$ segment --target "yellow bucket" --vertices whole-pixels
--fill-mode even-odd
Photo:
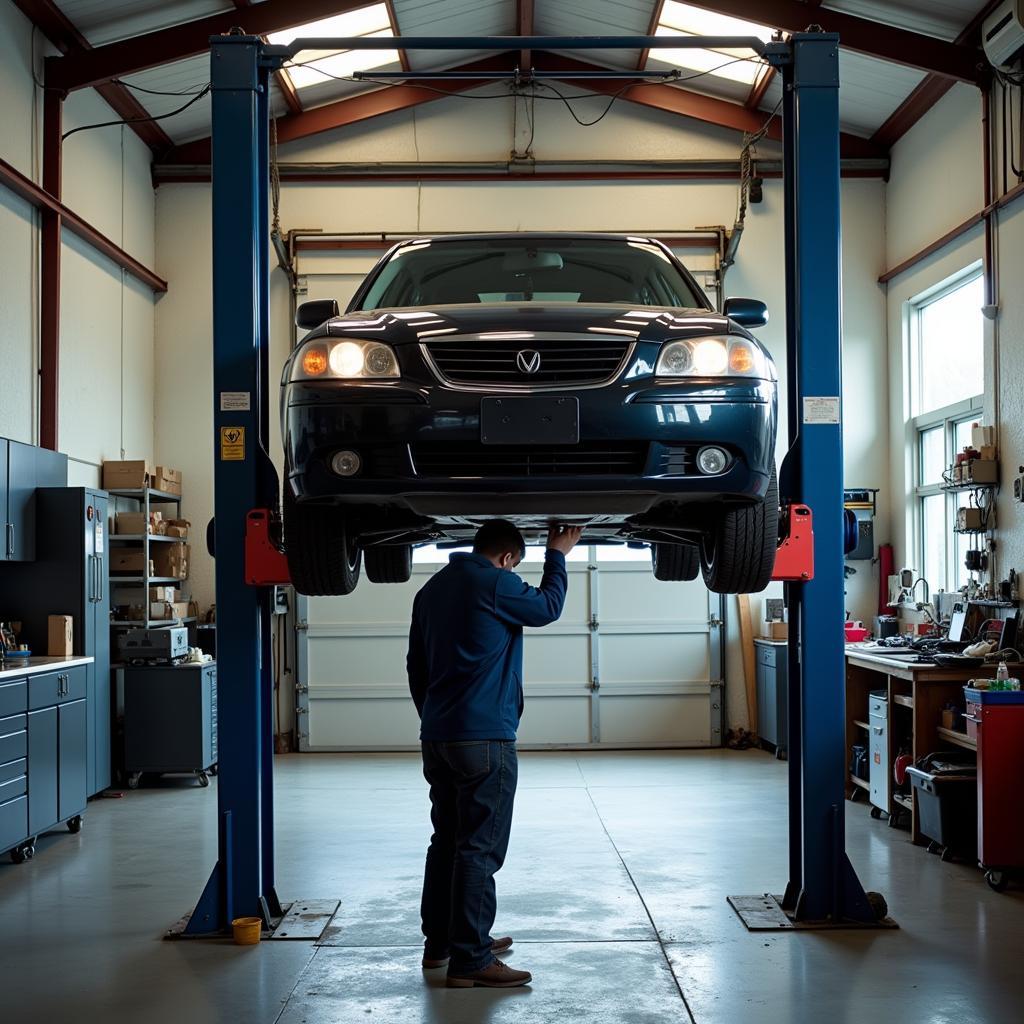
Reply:
[[[262,921],[260,917],[242,917],[234,919],[232,923],[234,942],[239,945],[253,945],[258,943],[261,937]]]

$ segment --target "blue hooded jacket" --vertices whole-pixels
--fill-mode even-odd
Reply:
[[[486,556],[454,552],[448,565],[434,575],[417,594],[414,602],[407,662],[410,690],[421,719],[421,741],[447,742],[470,740],[514,740],[523,709],[523,626],[540,627],[556,621],[562,612],[567,588],[565,557],[559,551],[547,550],[540,588],[532,587],[511,571],[496,568]]]

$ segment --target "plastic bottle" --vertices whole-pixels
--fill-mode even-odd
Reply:
[[[1009,677],[1007,664],[1005,660],[1000,662],[995,676],[996,681],[994,689],[999,690],[1004,690],[1008,689],[1008,679]]]

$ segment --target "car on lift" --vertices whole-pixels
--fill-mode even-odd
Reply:
[[[543,534],[552,521],[585,526],[584,542],[650,545],[654,575],[661,580],[694,580],[701,572],[708,588],[719,593],[760,591],[770,579],[778,542],[778,499],[774,455],[777,425],[777,375],[770,353],[748,330],[768,322],[764,302],[733,297],[717,313],[686,267],[656,238],[629,235],[508,233],[416,238],[396,244],[372,269],[341,316],[334,300],[302,303],[295,314],[298,327],[309,330],[284,365],[281,403],[286,471],[283,493],[284,541],[292,581],[301,594],[350,594],[358,580],[362,560],[371,582],[403,582],[410,578],[414,545],[466,543],[485,518],[499,516],[517,523],[528,540]]]

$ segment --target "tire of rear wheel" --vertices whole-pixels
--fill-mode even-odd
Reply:
[[[696,546],[691,544],[653,543],[652,548],[652,566],[655,579],[662,581],[692,581],[700,574],[700,557]]]
[[[299,593],[308,596],[333,596],[350,594],[358,583],[362,556],[358,546],[349,540],[344,513],[338,509],[326,506],[304,505],[296,501],[286,485],[284,489],[284,535],[286,554],[292,584]]]
[[[701,569],[706,586],[715,593],[756,593],[762,591],[770,582],[778,546],[778,527],[779,511],[777,477],[773,467],[765,499],[758,504],[726,509],[716,525],[703,536],[700,546]]]
[[[369,547],[364,550],[364,565],[367,578],[374,583],[401,583],[408,582],[412,573],[412,545],[396,545],[398,546]]]

